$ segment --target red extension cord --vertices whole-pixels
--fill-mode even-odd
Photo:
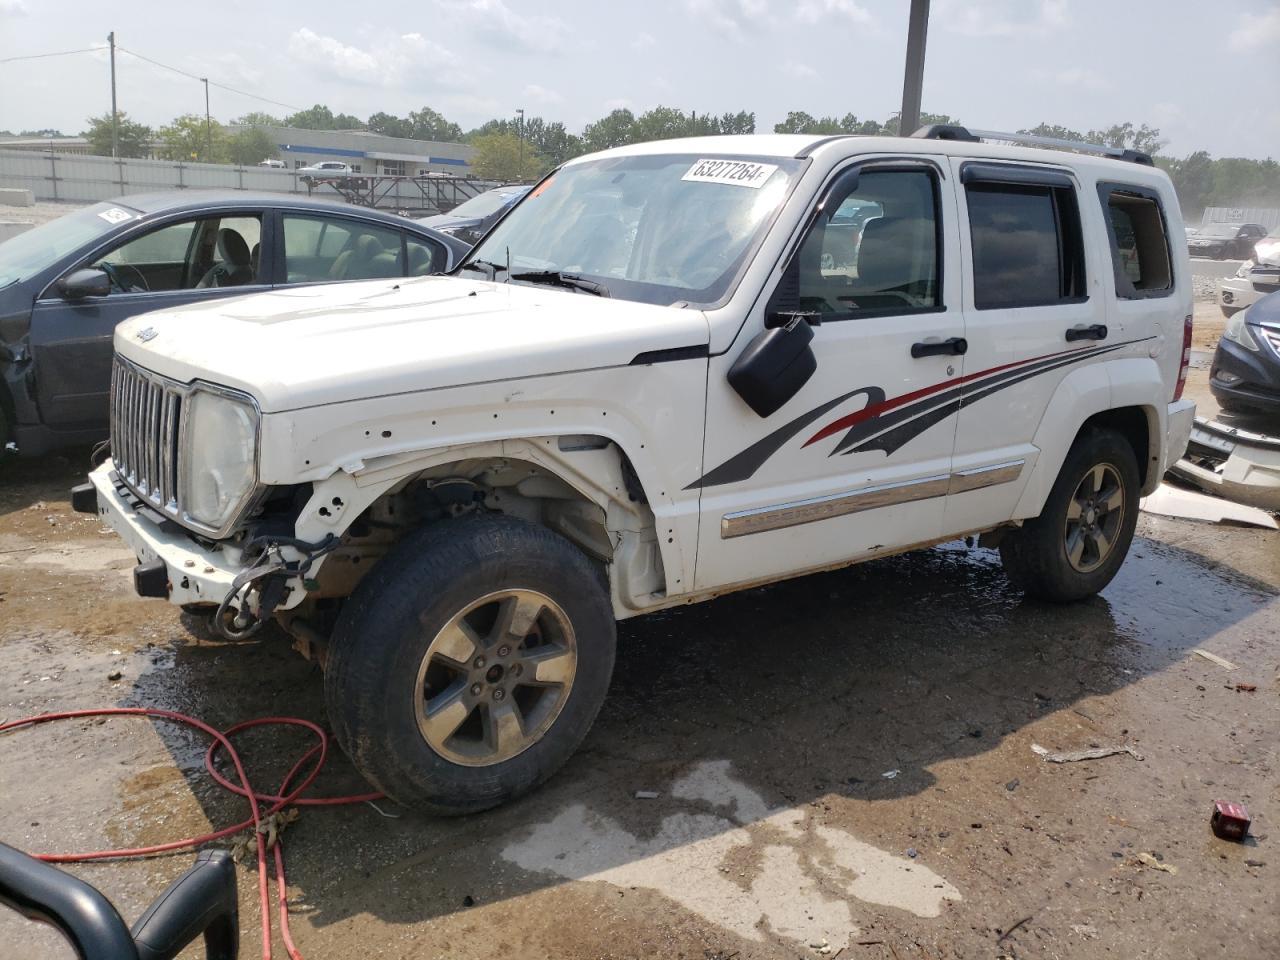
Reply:
[[[28,717],[0,724],[0,733],[17,728],[60,720],[104,716],[142,716],[184,724],[202,731],[213,740],[205,754],[205,765],[212,778],[226,789],[248,799],[251,812],[250,819],[205,835],[145,847],[77,853],[32,854],[36,858],[49,863],[64,863],[147,856],[187,848],[194,848],[253,827],[256,839],[258,858],[258,880],[261,915],[263,960],[271,960],[271,930],[266,841],[261,826],[268,817],[290,806],[327,806],[352,804],[381,799],[384,795],[376,793],[326,798],[305,798],[300,796],[317,777],[327,757],[328,737],[320,726],[307,720],[285,717],[269,717],[240,722],[221,732],[195,718],[170,710],[126,707],[57,712]],[[282,781],[277,795],[258,793],[252,790],[240,757],[230,741],[230,737],[251,727],[285,725],[301,727],[314,733],[318,741],[291,768]],[[281,937],[291,960],[303,960],[292,940],[288,920],[287,890],[281,840],[279,835],[273,847]],[[216,770],[214,762],[218,748],[225,750],[235,769],[240,785],[231,782]],[[314,756],[315,765],[296,787],[290,790],[290,785]],[[264,813],[259,804],[271,804]]]

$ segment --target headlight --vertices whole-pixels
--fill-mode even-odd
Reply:
[[[1248,349],[1256,352],[1260,349],[1249,330],[1245,320],[1248,310],[1234,313],[1227,321],[1223,333],[1223,337]]]
[[[232,522],[256,487],[256,452],[258,416],[252,403],[234,398],[223,392],[197,386],[187,401],[181,483],[183,508],[192,521],[220,534]]]
[[[1246,260],[1237,271],[1235,275],[1236,278],[1244,279],[1248,279],[1251,271],[1257,264],[1251,260]]]

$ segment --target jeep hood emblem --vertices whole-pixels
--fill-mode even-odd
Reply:
[[[141,342],[147,342],[153,339],[158,335],[158,331],[153,327],[148,327],[136,332],[136,338]]]

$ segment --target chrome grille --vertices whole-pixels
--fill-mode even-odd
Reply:
[[[114,361],[111,394],[111,445],[113,461],[121,478],[141,499],[170,516],[179,517],[181,512],[178,484],[179,438],[186,390],[183,385],[140,368],[117,356]]]
[[[1270,327],[1259,327],[1260,332],[1269,343],[1273,350],[1280,355],[1280,328]]]

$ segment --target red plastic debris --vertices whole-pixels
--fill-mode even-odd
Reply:
[[[1218,800],[1215,804],[1210,823],[1214,834],[1223,839],[1238,841],[1242,841],[1247,834],[1251,823],[1247,810],[1243,805],[1231,802]]]

